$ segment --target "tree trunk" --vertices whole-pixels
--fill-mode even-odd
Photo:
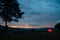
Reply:
[[[7,17],[8,17],[7,13],[5,13],[5,27],[7,27]],[[7,9],[6,9],[7,10]],[[7,12],[7,11],[6,11]]]
[[[5,33],[9,32],[7,30],[8,28],[7,21],[5,21],[4,33]]]
[[[9,26],[7,25],[7,21],[5,21],[5,27]]]

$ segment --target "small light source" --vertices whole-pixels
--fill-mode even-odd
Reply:
[[[51,33],[52,31],[52,29],[48,29],[47,32]]]

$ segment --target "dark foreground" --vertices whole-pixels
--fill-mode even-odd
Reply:
[[[42,32],[35,32],[23,33],[19,33],[9,34],[5,33],[7,34],[0,34],[0,40],[60,40],[60,31],[56,31],[49,33],[44,31]]]

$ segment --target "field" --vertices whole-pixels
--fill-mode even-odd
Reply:
[[[8,34],[0,34],[0,40],[59,40],[60,38],[60,31],[56,31],[49,33],[45,31],[40,31],[42,32],[32,32],[20,33]]]

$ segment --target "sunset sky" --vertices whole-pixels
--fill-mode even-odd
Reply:
[[[20,19],[18,23],[14,22],[9,23],[11,24],[8,23],[9,26],[17,28],[39,28],[50,27],[54,27],[55,24],[59,22],[60,22],[60,0],[18,0],[19,3],[22,11],[24,12],[24,14],[21,19]],[[1,21],[0,24],[4,25],[4,22]]]

